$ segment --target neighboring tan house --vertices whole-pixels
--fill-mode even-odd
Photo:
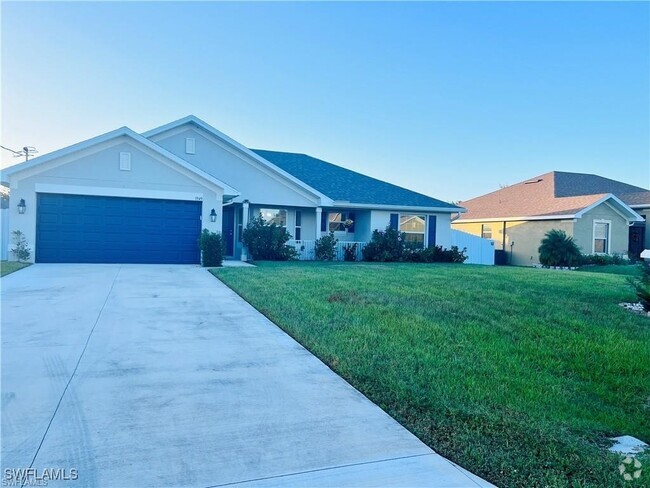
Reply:
[[[342,241],[366,243],[374,230],[389,226],[406,232],[407,239],[420,245],[451,247],[451,215],[464,210],[459,207],[346,169],[306,155],[249,149],[194,116],[190,116],[139,135],[126,127],[2,170],[2,182],[10,187],[9,229],[22,231],[32,250],[32,258],[37,262],[149,263],[199,263],[198,237],[202,228],[223,233],[228,257],[246,260],[247,255],[241,241],[242,230],[252,218],[259,215],[286,228],[298,249],[313,249],[314,241],[331,230]]]
[[[584,254],[617,254],[638,256],[643,248],[650,246],[650,230],[644,221],[650,213],[650,190],[594,175],[554,171],[507,187],[494,192],[459,203],[468,210],[452,223],[452,228],[495,241],[495,250],[506,252],[499,253],[503,264],[526,265],[539,265],[538,247],[546,232],[552,229],[562,230],[573,237]]]

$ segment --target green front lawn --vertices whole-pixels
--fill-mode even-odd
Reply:
[[[619,308],[618,302],[635,300],[623,276],[535,269],[460,265],[293,263],[261,263],[257,268],[219,268],[211,271],[436,451],[500,486],[616,486],[624,483],[617,470],[619,458],[607,452],[608,437],[627,433],[650,442],[650,320]],[[640,481],[649,481],[646,471]]]
[[[640,275],[641,271],[641,264],[631,264],[629,265],[596,265],[584,266],[578,269],[578,271],[590,272],[594,273],[617,274],[627,276],[636,276]]]
[[[21,263],[13,261],[0,261],[0,278],[11,273],[17,271],[30,265],[30,263]]]

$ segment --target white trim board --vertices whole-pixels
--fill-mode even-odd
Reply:
[[[202,201],[206,196],[202,193],[143,189],[133,188],[101,187],[37,183],[35,183],[35,193],[66,194],[79,195],[98,196],[157,199],[172,200],[197,201]]]

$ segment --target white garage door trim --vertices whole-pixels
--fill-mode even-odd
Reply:
[[[146,198],[172,200],[201,201],[206,197],[203,193],[156,190],[151,190],[135,188],[125,188],[103,187],[38,183],[37,183],[35,183],[35,193],[50,193],[79,195],[98,196],[125,197],[138,198]]]

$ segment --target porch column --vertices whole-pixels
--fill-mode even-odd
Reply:
[[[242,232],[247,226],[249,222],[249,203],[248,199],[243,201],[242,222]],[[247,261],[248,259],[247,253],[247,249],[245,245],[242,245],[241,261]]]
[[[317,240],[320,238],[321,230],[322,208],[321,207],[317,207],[316,210],[316,226],[315,239]]]

